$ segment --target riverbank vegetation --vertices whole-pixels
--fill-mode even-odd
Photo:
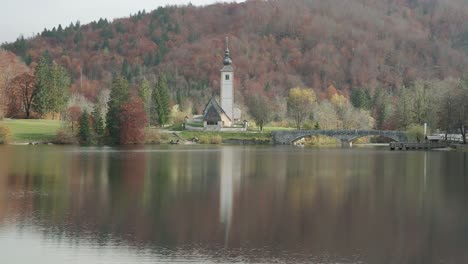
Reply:
[[[0,124],[0,144],[6,144],[10,140],[11,134],[11,133],[8,127],[5,126]]]
[[[188,140],[197,139],[199,140],[204,139],[208,139],[209,142],[211,138],[216,138],[215,142],[220,140],[218,139],[225,140],[233,139],[246,140],[271,140],[271,132],[217,132],[185,131],[181,131],[180,134],[184,139]]]
[[[308,146],[318,147],[323,146],[337,146],[341,144],[339,140],[334,138],[324,136],[316,135],[318,136],[313,136],[305,138],[304,137],[303,144],[303,145]]]

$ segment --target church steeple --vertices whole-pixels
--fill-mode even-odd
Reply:
[[[232,65],[232,60],[230,56],[229,45],[229,40],[227,36],[226,39],[226,47],[225,54],[224,58],[223,63],[225,66],[230,65]]]
[[[234,119],[233,113],[234,109],[234,69],[232,65],[232,60],[230,55],[229,46],[229,41],[226,36],[226,47],[225,54],[223,62],[223,67],[221,70],[221,89],[220,93],[221,97],[221,107],[232,122]]]

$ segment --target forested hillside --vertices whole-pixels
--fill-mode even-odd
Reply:
[[[47,29],[32,39],[19,38],[16,42],[2,45],[4,49],[14,52],[33,69],[42,55],[46,54],[69,71],[72,81],[72,94],[81,94],[93,103],[104,88],[108,90],[114,73],[121,73],[136,87],[144,78],[154,83],[160,73],[166,74],[174,104],[192,105],[195,112],[200,110],[212,94],[219,92],[219,71],[222,62],[225,35],[230,37],[230,47],[236,71],[236,102],[246,106],[249,95],[262,94],[277,108],[277,120],[286,113],[282,103],[293,87],[309,87],[314,89],[319,99],[331,98],[331,93],[354,99],[353,105],[370,111],[380,127],[403,126],[394,107],[384,105],[395,105],[405,89],[419,82],[426,85],[449,79],[453,82],[468,73],[468,5],[465,0],[277,0],[267,1],[249,1],[237,4],[217,4],[204,7],[189,6],[160,8],[153,11],[142,11],[127,18],[117,19],[111,22],[103,19],[83,26],[78,22]]]

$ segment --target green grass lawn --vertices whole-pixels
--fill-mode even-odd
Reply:
[[[6,119],[0,122],[0,124],[7,126],[10,129],[12,136],[11,140],[14,142],[44,142],[49,141],[54,138],[56,133],[57,129],[61,127],[62,122],[57,120],[47,120],[13,119]]]
[[[284,127],[268,126],[264,126],[263,128],[265,132],[273,131],[282,130],[294,130],[297,128],[288,127]]]

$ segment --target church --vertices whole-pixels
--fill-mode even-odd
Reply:
[[[239,108],[235,108],[234,99],[234,69],[228,44],[228,40],[226,37],[226,49],[224,54],[223,65],[222,69],[220,71],[220,102],[218,102],[216,97],[212,96],[205,107],[202,115],[196,116],[192,119],[185,119],[185,129],[190,130],[200,130],[223,131],[245,131],[247,128],[247,121],[241,121],[241,111]]]

